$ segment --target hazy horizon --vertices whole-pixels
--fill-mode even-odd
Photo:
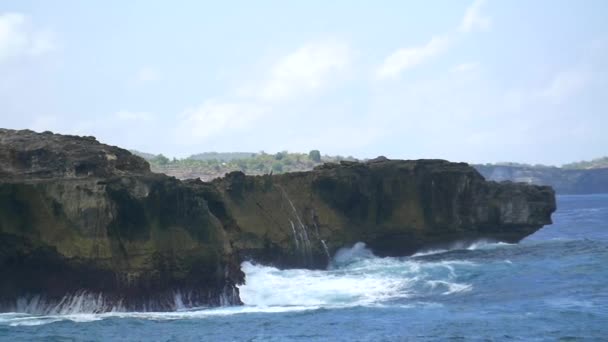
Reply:
[[[290,3],[276,1],[207,3],[185,1],[178,5],[151,1],[53,2],[27,1],[0,4],[0,127],[94,136],[101,142],[150,153],[181,157],[208,151],[290,151],[303,153],[316,148],[324,154],[372,158],[381,155],[397,159],[437,158],[474,163],[512,162],[555,165],[603,157],[608,149],[608,137],[604,131],[608,124],[608,21],[608,3],[601,1],[438,1],[422,3],[387,1],[381,4],[349,1]]]

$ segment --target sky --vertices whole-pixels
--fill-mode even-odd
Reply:
[[[305,152],[316,148],[324,154],[371,158],[379,155],[403,159],[435,158],[476,163],[512,161],[555,165],[608,155],[608,2],[603,0],[563,1],[559,0],[327,1],[136,1],[0,0],[0,127],[93,136],[103,143],[179,158],[204,151]]]

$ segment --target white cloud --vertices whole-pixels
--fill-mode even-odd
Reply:
[[[486,16],[481,13],[481,9],[485,2],[485,0],[475,0],[472,5],[468,7],[462,20],[459,29],[462,32],[471,32],[475,30],[487,30],[491,25],[491,21],[490,17]]]
[[[4,13],[0,15],[0,62],[7,59],[25,56],[37,56],[53,50],[55,46],[53,35],[50,31],[41,30],[33,27],[28,17],[19,13]]]
[[[422,46],[403,48],[399,49],[388,56],[376,71],[376,78],[381,79],[393,79],[399,76],[402,72],[417,66],[447,51],[457,36],[448,34],[433,37],[429,42]],[[466,10],[459,29],[460,32],[467,33],[471,32],[477,29],[488,29],[491,23],[491,19],[487,16],[482,15],[481,10],[484,0],[475,0]],[[463,69],[472,65],[462,65]]]
[[[136,80],[140,82],[152,82],[159,81],[162,77],[161,73],[156,69],[149,66],[144,66],[146,67],[143,67],[138,71],[136,76]]]
[[[344,70],[349,64],[351,57],[351,52],[347,46],[341,43],[330,41],[332,42],[326,42],[306,44],[277,62],[271,70],[269,79],[263,83],[258,95],[262,100],[271,101],[286,99],[302,92],[309,92],[320,88],[330,81],[332,76]]]
[[[398,76],[402,72],[416,66],[441,53],[447,49],[450,43],[449,38],[442,36],[432,38],[427,44],[422,46],[409,48],[402,48],[387,57],[381,66],[377,69],[377,77],[381,79],[394,78]]]
[[[256,104],[233,103],[221,102],[210,100],[195,108],[188,109],[181,114],[181,118],[176,128],[175,132],[177,140],[183,143],[196,143],[224,134],[229,134],[248,127],[267,112],[262,107]]]
[[[269,121],[285,114],[281,109],[285,109],[284,105],[288,100],[290,105],[300,100],[302,95],[322,89],[332,82],[348,67],[351,57],[351,51],[346,45],[335,41],[325,41],[306,44],[278,60],[258,82],[251,82],[248,86],[236,89],[234,95],[224,100],[211,99],[203,102],[200,106],[185,110],[179,117],[175,131],[176,139],[182,143],[189,144],[194,144],[223,136],[241,132],[258,124],[262,118]]]
[[[588,154],[599,153],[597,145],[606,142],[602,129],[608,122],[608,117],[601,113],[605,101],[606,84],[608,66],[605,52],[594,47],[594,51],[582,50],[579,62],[555,70],[539,84],[539,78],[546,68],[538,68],[537,72],[524,78],[524,83],[517,82],[520,75],[510,79],[509,74],[520,72],[517,65],[506,67],[506,79],[497,78],[494,70],[486,70],[486,66],[473,63],[460,64],[452,68],[453,73],[427,77],[415,77],[403,82],[377,83],[373,111],[377,113],[376,118],[391,118],[385,125],[387,133],[394,132],[392,139],[399,140],[399,153],[406,157],[434,157],[473,162],[483,162],[511,160],[525,162],[556,164],[575,157],[585,150]]]
[[[451,70],[452,72],[457,73],[462,73],[471,72],[476,70],[479,68],[479,64],[474,62],[470,62],[472,63],[464,63],[454,66]]]
[[[116,118],[123,121],[151,121],[155,118],[152,114],[145,112],[135,112],[123,110],[119,111],[115,114]]]
[[[558,73],[552,80],[546,88],[542,89],[539,93],[541,96],[547,98],[555,103],[560,103],[582,90],[591,80],[591,74],[584,70],[566,70]]]

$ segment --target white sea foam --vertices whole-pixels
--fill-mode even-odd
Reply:
[[[314,270],[298,269],[280,270],[276,268],[244,261],[242,268],[246,275],[246,284],[239,286],[240,296],[245,305],[207,309],[188,309],[183,295],[175,294],[176,312],[124,312],[118,309],[112,312],[96,313],[86,312],[91,308],[105,303],[102,297],[85,294],[81,294],[75,298],[69,298],[56,310],[44,312],[40,315],[14,313],[0,314],[0,324],[13,325],[39,325],[65,320],[77,322],[85,322],[115,317],[157,320],[200,319],[208,317],[241,314],[270,313],[315,310],[321,308],[341,308],[358,306],[399,305],[415,305],[420,302],[427,302],[437,296],[459,295],[473,290],[472,285],[460,280],[463,273],[474,271],[477,265],[469,261],[455,260],[427,261],[414,258],[378,258],[362,243],[358,243],[351,247],[342,249],[336,253],[328,270]],[[22,304],[25,309],[45,306],[39,299],[33,299]]]
[[[361,242],[357,242],[351,247],[345,247],[338,250],[335,255],[330,265],[330,268],[343,266],[356,261],[364,259],[369,259],[375,257],[371,250],[367,248],[365,243]]]
[[[279,306],[283,307],[300,306],[328,307],[345,306],[362,306],[434,294],[438,286],[445,288],[441,293],[445,295],[469,291],[472,289],[471,285],[458,281],[458,268],[471,268],[477,265],[467,261],[447,261],[429,262],[406,258],[378,258],[362,243],[358,243],[350,248],[343,248],[336,253],[329,270],[306,270],[302,269],[282,270],[271,267],[244,262],[242,268],[246,275],[246,284],[240,287],[241,300],[248,306],[259,307],[268,307]]]
[[[247,263],[243,263],[243,270],[247,276],[247,284],[240,287],[241,299],[247,305],[260,307],[275,306],[324,306],[363,305],[391,298],[407,296],[407,287],[411,279],[387,276],[377,273],[362,274],[361,272],[325,271],[295,270],[279,270],[275,268]]]
[[[515,245],[503,242],[497,242],[489,240],[479,240],[471,242],[458,242],[451,244],[446,248],[436,249],[424,249],[412,255],[412,257],[417,257],[444,253],[457,250],[476,250],[491,249],[499,247],[511,246]]]
[[[5,316],[7,314],[0,314],[0,325],[5,324],[11,326],[34,326],[52,323],[61,321],[84,322],[89,322],[112,318],[130,318],[162,321],[167,320],[201,319],[209,317],[228,316],[237,314],[266,313],[276,313],[314,310],[321,307],[307,306],[275,307],[262,307],[234,306],[232,307],[223,307],[211,309],[200,309],[188,311],[160,312],[111,312],[95,314],[87,314],[83,313],[79,314],[55,315],[34,315],[18,313]]]
[[[106,300],[102,294],[98,294],[82,291],[77,293],[64,296],[59,302],[49,302],[44,297],[38,296],[34,296],[18,298],[15,305],[16,312],[24,312],[37,314],[58,315],[66,315],[84,313],[89,313],[113,311],[125,311],[120,302],[116,303],[111,301]]]
[[[95,293],[84,291],[79,291],[75,293],[66,295],[59,300],[50,300],[40,295],[22,297],[18,298],[15,302],[12,309],[16,312],[51,316],[60,315],[67,318],[71,315],[122,312],[128,311],[123,304],[123,299],[115,300],[110,300],[101,293]],[[169,308],[176,311],[183,311],[192,310],[197,302],[192,292],[175,291],[164,303],[165,307]],[[231,306],[239,302],[238,293],[233,287],[226,287],[217,299],[221,307]],[[153,311],[159,307],[157,299],[141,304],[142,311]]]

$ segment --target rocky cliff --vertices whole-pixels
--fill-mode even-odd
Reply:
[[[101,144],[91,137],[64,136],[48,133],[39,134],[29,131],[0,130],[0,304],[5,310],[17,305],[59,312],[86,296],[95,299],[95,310],[127,309],[140,310],[173,309],[180,305],[215,305],[240,303],[235,285],[243,280],[238,261],[230,246],[221,222],[209,212],[201,185],[182,182],[164,175],[151,173],[147,162],[123,149]],[[41,300],[48,305],[40,305]]]
[[[486,238],[510,242],[516,242],[551,222],[550,215],[555,209],[554,193],[550,187],[488,182],[469,165],[436,160],[396,161],[381,158],[365,163],[326,164],[312,171],[271,176],[247,176],[237,171],[208,184],[199,180],[178,181],[174,178],[150,172],[147,162],[123,149],[101,144],[91,137],[78,137],[28,131],[0,130],[0,310],[42,307],[60,312],[64,306],[93,302],[93,310],[127,309],[146,310],[169,310],[182,306],[236,304],[240,303],[236,285],[244,281],[239,265],[242,260],[251,259],[284,267],[326,268],[332,254],[341,247],[363,240],[379,255],[408,255],[422,248],[458,241]]]
[[[466,164],[435,160],[402,161],[379,158],[366,163],[344,162],[337,164],[326,164],[311,171],[270,176],[246,176],[237,171],[212,182],[222,194],[222,202],[241,231],[232,237],[234,245],[242,256],[285,267],[297,266],[325,267],[330,256],[339,248],[362,240],[377,254],[383,256],[401,256],[411,254],[423,247],[438,246],[452,242],[484,238],[515,243],[550,222],[550,215],[555,209],[554,194],[552,188],[522,184],[486,182],[478,172]]]

